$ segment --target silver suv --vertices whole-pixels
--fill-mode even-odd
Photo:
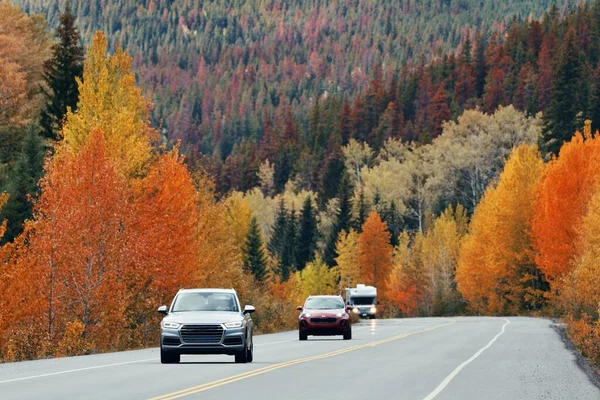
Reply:
[[[158,308],[158,312],[165,315],[161,323],[161,363],[179,363],[181,354],[223,354],[235,356],[235,363],[253,362],[253,322],[249,315],[256,310],[253,306],[247,305],[241,310],[237,293],[232,289],[182,289],[176,295],[169,309],[164,305]]]

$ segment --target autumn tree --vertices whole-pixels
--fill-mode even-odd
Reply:
[[[248,202],[244,197],[243,193],[239,192],[234,192],[225,199],[223,204],[226,212],[226,220],[232,231],[233,232],[235,241],[240,249],[244,246],[253,215],[252,210]]]
[[[18,8],[7,2],[1,2],[0,7],[0,29],[2,36],[0,43],[0,130],[6,135],[16,128],[23,128],[38,118],[43,103],[42,88],[44,84],[43,73],[43,64],[49,58],[51,44],[46,29],[46,22],[39,16],[28,16]]]
[[[305,297],[312,295],[331,295],[339,293],[338,281],[339,279],[339,270],[337,267],[329,268],[318,255],[312,262],[308,263],[304,269],[297,274],[300,274],[302,287]]]
[[[107,150],[120,171],[129,176],[139,175],[150,161],[151,143],[156,137],[156,132],[150,127],[149,120],[150,103],[139,88],[135,86],[135,77],[131,69],[132,58],[119,47],[114,55],[107,55],[107,39],[101,31],[94,36],[84,64],[83,80],[78,79],[79,99],[76,110],[68,111],[62,133],[70,151],[77,152],[84,146],[91,131],[99,128],[106,136]]]
[[[79,94],[77,79],[81,80],[83,73],[84,50],[80,43],[80,37],[75,24],[75,16],[71,10],[69,1],[67,2],[64,11],[60,16],[60,25],[56,34],[57,43],[53,45],[52,50],[53,54],[52,58],[44,63],[45,80],[49,90],[45,94],[47,105],[41,116],[41,123],[44,136],[53,140],[57,139],[67,110],[76,111]]]
[[[377,287],[381,294],[382,298],[386,298],[386,282],[393,266],[393,249],[390,243],[390,234],[387,229],[385,222],[383,222],[377,212],[372,211],[369,215],[364,224],[358,242],[361,279],[365,284],[369,284]]]
[[[534,201],[538,184],[544,172],[544,164],[537,148],[533,146],[522,145],[514,150],[499,178],[498,185],[488,189],[474,213],[468,234],[461,249],[456,275],[457,287],[473,309],[479,312],[511,314],[540,308],[544,303],[544,291],[549,289],[543,274],[536,266],[533,245],[530,235],[536,209]]]
[[[459,205],[454,209],[451,205],[435,221],[422,237],[422,241],[418,247],[420,263],[428,280],[428,311],[428,315],[453,315],[460,311],[463,305],[460,293],[456,290],[455,279],[456,269],[462,237],[466,232],[467,227],[465,209]]]
[[[560,278],[572,269],[572,262],[579,252],[576,239],[581,226],[582,220],[588,208],[588,204],[599,176],[597,166],[600,161],[600,137],[591,137],[591,125],[587,121],[583,134],[578,133],[561,147],[558,157],[550,161],[540,183],[535,200],[535,211],[532,228],[534,247],[537,252],[536,262],[541,270],[552,283],[560,284]]]
[[[260,282],[264,282],[267,275],[267,260],[264,251],[264,245],[257,221],[254,216],[251,220],[247,235],[246,242],[244,249],[244,268],[249,272],[253,274],[255,279]]]
[[[341,231],[336,246],[336,252],[337,256],[335,260],[340,272],[340,284],[349,287],[353,287],[358,283],[360,283],[361,274],[358,242],[359,244],[359,235],[353,228],[349,232]]]

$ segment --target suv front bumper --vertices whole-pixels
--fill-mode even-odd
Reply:
[[[176,352],[180,354],[216,354],[235,355],[245,348],[246,342],[246,327],[230,328],[224,329],[221,338],[218,342],[204,343],[194,342],[184,338],[181,333],[181,328],[175,329],[161,328],[161,347],[163,351],[172,352]]]

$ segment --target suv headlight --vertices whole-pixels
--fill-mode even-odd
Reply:
[[[226,328],[239,328],[243,326],[243,322],[241,321],[237,321],[233,322],[229,322],[224,324]]]
[[[376,313],[377,310],[376,307],[375,308],[374,306],[370,308],[370,312],[372,313]]]
[[[338,317],[342,317],[346,314],[342,313],[337,313],[336,316]]]
[[[163,321],[161,325],[162,325],[163,328],[168,329],[177,329],[182,325],[179,323],[173,322],[169,322]]]

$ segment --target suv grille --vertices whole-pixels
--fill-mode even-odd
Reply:
[[[335,323],[337,319],[335,318],[312,318],[309,320],[313,323]]]
[[[204,344],[215,344],[220,343],[223,333],[223,329],[221,325],[184,325],[180,330],[182,338],[185,343]]]

